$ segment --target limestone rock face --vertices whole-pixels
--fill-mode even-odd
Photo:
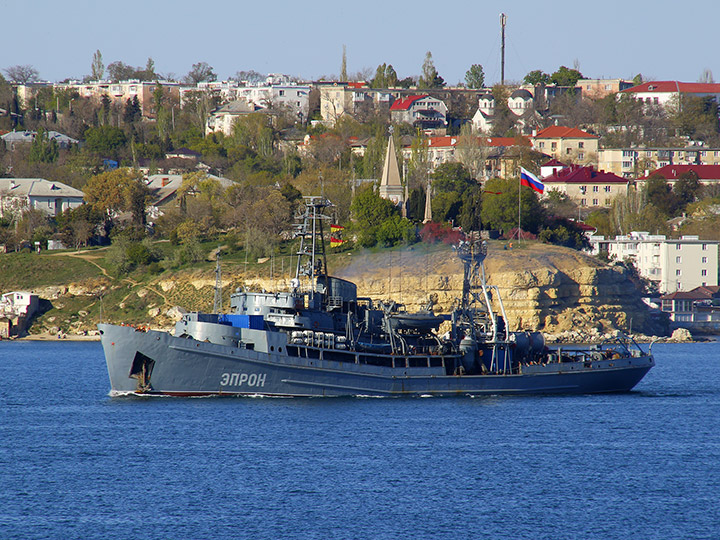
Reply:
[[[601,333],[618,329],[654,334],[663,333],[662,325],[655,322],[636,287],[624,273],[579,252],[554,246],[530,243],[518,249],[504,250],[501,243],[492,243],[485,263],[488,285],[495,287],[503,302],[511,330],[539,330],[550,333],[581,330],[586,333]],[[357,282],[359,295],[379,300],[391,298],[406,305],[409,310],[421,309],[432,297],[436,312],[449,312],[462,294],[463,269],[454,252],[448,248],[431,248],[427,253],[420,247],[410,251],[375,254],[352,254],[332,274]],[[499,295],[494,293],[492,300],[495,309],[500,312]]]

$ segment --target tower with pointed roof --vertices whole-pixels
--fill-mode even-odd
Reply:
[[[389,136],[386,155],[379,190],[380,197],[390,200],[396,205],[402,205],[404,202],[404,189],[401,180],[392,133],[392,130]]]

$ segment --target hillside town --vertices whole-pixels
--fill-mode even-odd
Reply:
[[[199,243],[222,237],[230,250],[244,250],[253,258],[271,257],[288,238],[297,205],[303,196],[322,194],[333,202],[337,236],[332,243],[334,249],[389,247],[456,232],[512,241],[530,240],[566,246],[632,269],[650,304],[667,313],[672,325],[705,331],[720,330],[720,295],[718,253],[720,238],[720,85],[706,72],[698,82],[586,77],[577,69],[561,66],[553,73],[532,70],[522,80],[486,86],[482,65],[471,65],[463,82],[451,87],[441,78],[428,51],[419,76],[400,78],[390,64],[380,64],[375,72],[349,76],[344,67],[338,77],[310,81],[283,74],[242,71],[222,82],[209,64],[199,61],[185,77],[171,79],[158,73],[151,58],[143,69],[115,61],[106,67],[98,50],[85,80],[43,81],[32,66],[8,66],[0,79],[0,252],[31,252],[102,245],[113,247],[111,265],[118,275],[175,268],[204,258]],[[151,241],[168,240],[177,248],[171,258],[159,256]]]

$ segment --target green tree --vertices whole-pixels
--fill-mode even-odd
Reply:
[[[347,66],[347,57],[346,46],[347,45],[343,44],[342,58],[340,74],[340,81],[348,81]]]
[[[52,163],[56,162],[59,156],[59,151],[57,143],[54,139],[50,140],[46,131],[43,127],[39,127],[31,145],[29,154],[28,155],[28,161],[35,163]]]
[[[446,85],[442,77],[440,77],[435,67],[431,52],[427,51],[422,67],[422,74],[418,82],[418,87],[427,89],[432,88],[440,88]]]
[[[675,106],[676,112],[671,121],[681,135],[696,140],[700,140],[704,141],[718,136],[718,105],[714,96],[697,97],[695,96],[682,96],[680,103]]]
[[[523,80],[524,84],[533,85],[548,84],[550,81],[550,76],[541,70],[533,70],[526,74]]]
[[[652,175],[645,184],[644,189],[645,197],[648,202],[667,217],[671,217],[675,216],[682,203],[678,195],[674,193],[664,177],[660,175]]]
[[[95,210],[111,218],[117,213],[127,211],[133,213],[133,222],[138,225],[145,225],[145,208],[150,195],[149,190],[143,181],[142,173],[136,170],[128,168],[120,168],[115,170],[106,172],[92,177],[84,187],[85,199]]]
[[[483,224],[489,227],[507,231],[518,226],[518,190],[519,181],[515,179],[501,179],[495,178],[486,182],[482,200],[481,216]],[[520,189],[520,211],[523,230],[527,230],[533,233],[537,233],[543,221],[544,215],[543,209],[534,191],[523,185]]]
[[[116,127],[106,125],[89,128],[85,133],[85,148],[90,151],[103,157],[117,157],[120,150],[124,147],[127,142],[127,138],[122,130]]]
[[[468,88],[479,89],[484,87],[485,77],[484,73],[483,66],[479,64],[473,64],[470,68],[465,75],[465,81]]]
[[[239,119],[233,124],[232,133],[232,141],[236,144],[242,145],[252,149],[261,156],[268,157],[272,155],[277,134],[272,128],[271,119],[267,114],[261,113],[252,113]]]
[[[387,88],[397,86],[398,82],[398,77],[392,65],[383,63],[378,66],[374,77],[371,81],[371,86],[374,88]]]
[[[98,81],[102,80],[104,76],[105,68],[100,50],[98,48],[93,56],[91,67],[91,72],[90,77],[92,81]]]
[[[567,86],[574,87],[579,79],[584,78],[582,74],[576,69],[567,68],[566,66],[561,66],[558,70],[551,75],[550,80],[558,86]]]
[[[694,171],[689,171],[682,174],[673,187],[673,192],[678,198],[680,202],[683,211],[687,205],[696,201],[699,193],[701,192],[702,186],[699,181],[698,176]]]
[[[124,123],[131,124],[141,119],[142,114],[141,107],[137,95],[132,98],[133,99],[128,98],[126,102],[123,117]]]

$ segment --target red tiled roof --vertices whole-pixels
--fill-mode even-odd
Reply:
[[[677,180],[684,174],[691,171],[697,175],[699,180],[716,180],[720,179],[720,165],[667,165],[655,170],[648,175],[638,179],[643,180],[656,175],[660,175],[669,180]]]
[[[621,93],[646,93],[650,92],[671,93],[679,92],[684,93],[720,94],[720,84],[716,83],[688,83],[676,81],[651,81],[621,91]]]
[[[541,138],[598,138],[598,136],[590,134],[579,129],[562,126],[550,126],[550,127],[540,130],[534,138],[536,139]]]
[[[567,165],[553,158],[554,159],[551,159],[547,162],[541,165],[541,167],[567,167]]]
[[[526,137],[522,137],[518,139],[511,137],[478,137],[479,141],[481,139],[480,143],[488,146],[497,147],[517,146],[519,142],[523,146],[529,146],[531,141]],[[428,146],[432,148],[452,147],[456,146],[459,138],[456,136],[442,136],[440,137],[430,137],[428,140]]]
[[[701,300],[708,300],[717,297],[720,292],[720,286],[701,286],[689,291],[678,291],[661,296],[661,299],[669,300],[676,299]]]
[[[563,183],[586,184],[600,183],[605,184],[617,183],[628,184],[629,180],[621,177],[614,174],[595,170],[592,166],[583,167],[576,165],[572,165],[542,179],[545,184],[554,183]]]
[[[348,82],[347,85],[348,88],[362,88],[366,86],[366,83],[364,82]]]
[[[402,99],[395,100],[389,110],[408,110],[412,105],[416,101],[430,96],[427,95],[412,95]]]

